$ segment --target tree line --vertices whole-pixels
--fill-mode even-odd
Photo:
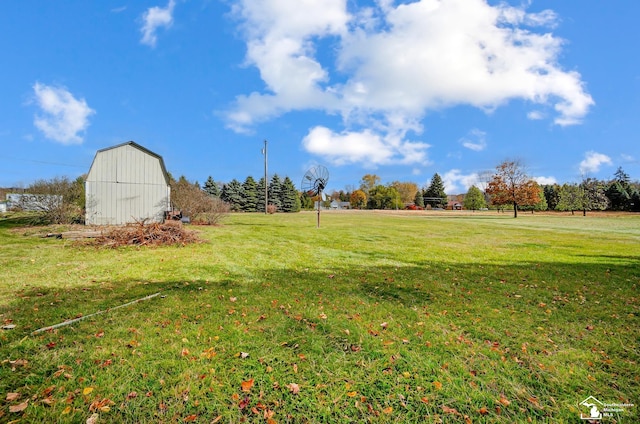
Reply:
[[[210,175],[201,189],[212,198],[218,198],[227,203],[232,211],[255,212],[261,212],[266,210],[270,212],[299,212],[303,206],[308,207],[311,200],[299,193],[291,179],[287,176],[283,179],[276,173],[270,180],[266,190],[267,195],[265,200],[265,178],[261,177],[257,182],[252,176],[248,176],[242,183],[236,179],[224,184],[218,184]]]
[[[488,208],[513,211],[515,218],[519,211],[580,211],[585,214],[589,211],[606,210],[640,212],[640,183],[632,180],[620,166],[610,181],[586,177],[581,182],[572,183],[540,185],[528,176],[520,162],[507,160],[499,164],[494,171],[483,173],[480,183],[469,188],[466,194],[460,196],[460,202],[465,209],[477,210]],[[276,174],[270,179],[267,188],[267,204],[265,209],[265,178],[256,179],[249,175],[242,183],[236,179],[220,184],[209,175],[202,188],[198,182],[189,182],[183,175],[177,180],[169,174],[173,207],[181,210],[198,223],[215,224],[230,211],[257,212],[297,212],[302,209],[314,209],[314,201],[322,201],[299,191],[288,176],[283,179]],[[443,181],[439,174],[435,173],[427,186],[420,189],[416,183],[395,181],[385,185],[381,184],[381,178],[375,174],[367,174],[362,177],[359,187],[332,192],[326,206],[333,200],[348,203],[353,209],[400,209],[447,208],[448,199]],[[85,191],[84,183],[87,176],[81,176],[73,180],[63,176],[47,180],[37,180],[19,192],[42,195],[37,204],[40,208],[37,220],[42,223],[84,223]]]

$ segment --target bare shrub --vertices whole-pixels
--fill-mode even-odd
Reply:
[[[277,210],[277,206],[272,204],[269,204],[267,207],[267,212],[270,214],[274,214]]]
[[[204,200],[204,211],[197,213],[191,218],[191,222],[195,224],[208,225],[218,225],[223,219],[227,217],[230,211],[230,205],[218,198],[213,198],[206,196],[208,198]]]
[[[189,217],[192,223],[198,224],[213,225],[218,224],[229,214],[230,208],[228,204],[218,198],[212,197],[202,190],[197,184],[193,184],[189,182],[182,176],[178,181],[172,183],[171,190],[171,199],[174,207],[182,212],[182,216]]]
[[[35,212],[36,214],[32,224],[42,225],[55,224],[67,224],[84,223],[84,178],[80,177],[73,181],[65,177],[56,177],[50,180],[38,180],[25,189],[25,193],[16,196],[17,201],[11,206],[18,209]]]

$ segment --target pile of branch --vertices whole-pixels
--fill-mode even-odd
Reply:
[[[95,244],[107,247],[138,246],[186,245],[185,244],[198,242],[199,240],[194,231],[186,230],[180,221],[167,221],[164,223],[146,223],[142,221],[119,227],[113,227],[103,232],[103,234],[95,239]]]

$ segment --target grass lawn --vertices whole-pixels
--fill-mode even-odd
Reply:
[[[558,216],[457,213],[323,212],[321,229],[315,227],[315,214],[233,214],[219,227],[195,227],[205,242],[181,247],[107,249],[80,246],[68,240],[38,237],[39,228],[21,228],[15,219],[0,219],[0,332],[0,422],[83,422],[126,423],[348,422],[507,423],[532,422],[577,423],[590,409],[579,404],[591,395],[604,404],[632,404],[600,422],[640,423],[640,216]],[[108,311],[54,330],[33,334],[34,330],[100,311]],[[112,308],[157,293],[161,295],[128,306]]]

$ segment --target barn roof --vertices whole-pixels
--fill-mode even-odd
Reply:
[[[130,146],[135,148],[145,153],[158,159],[166,181],[169,185],[169,176],[165,166],[164,161],[162,157],[156,153],[149,150],[133,141],[129,141],[124,143],[123,143],[109,147],[98,150],[94,158],[94,162],[99,153],[129,145]],[[93,162],[91,168],[93,167]]]

